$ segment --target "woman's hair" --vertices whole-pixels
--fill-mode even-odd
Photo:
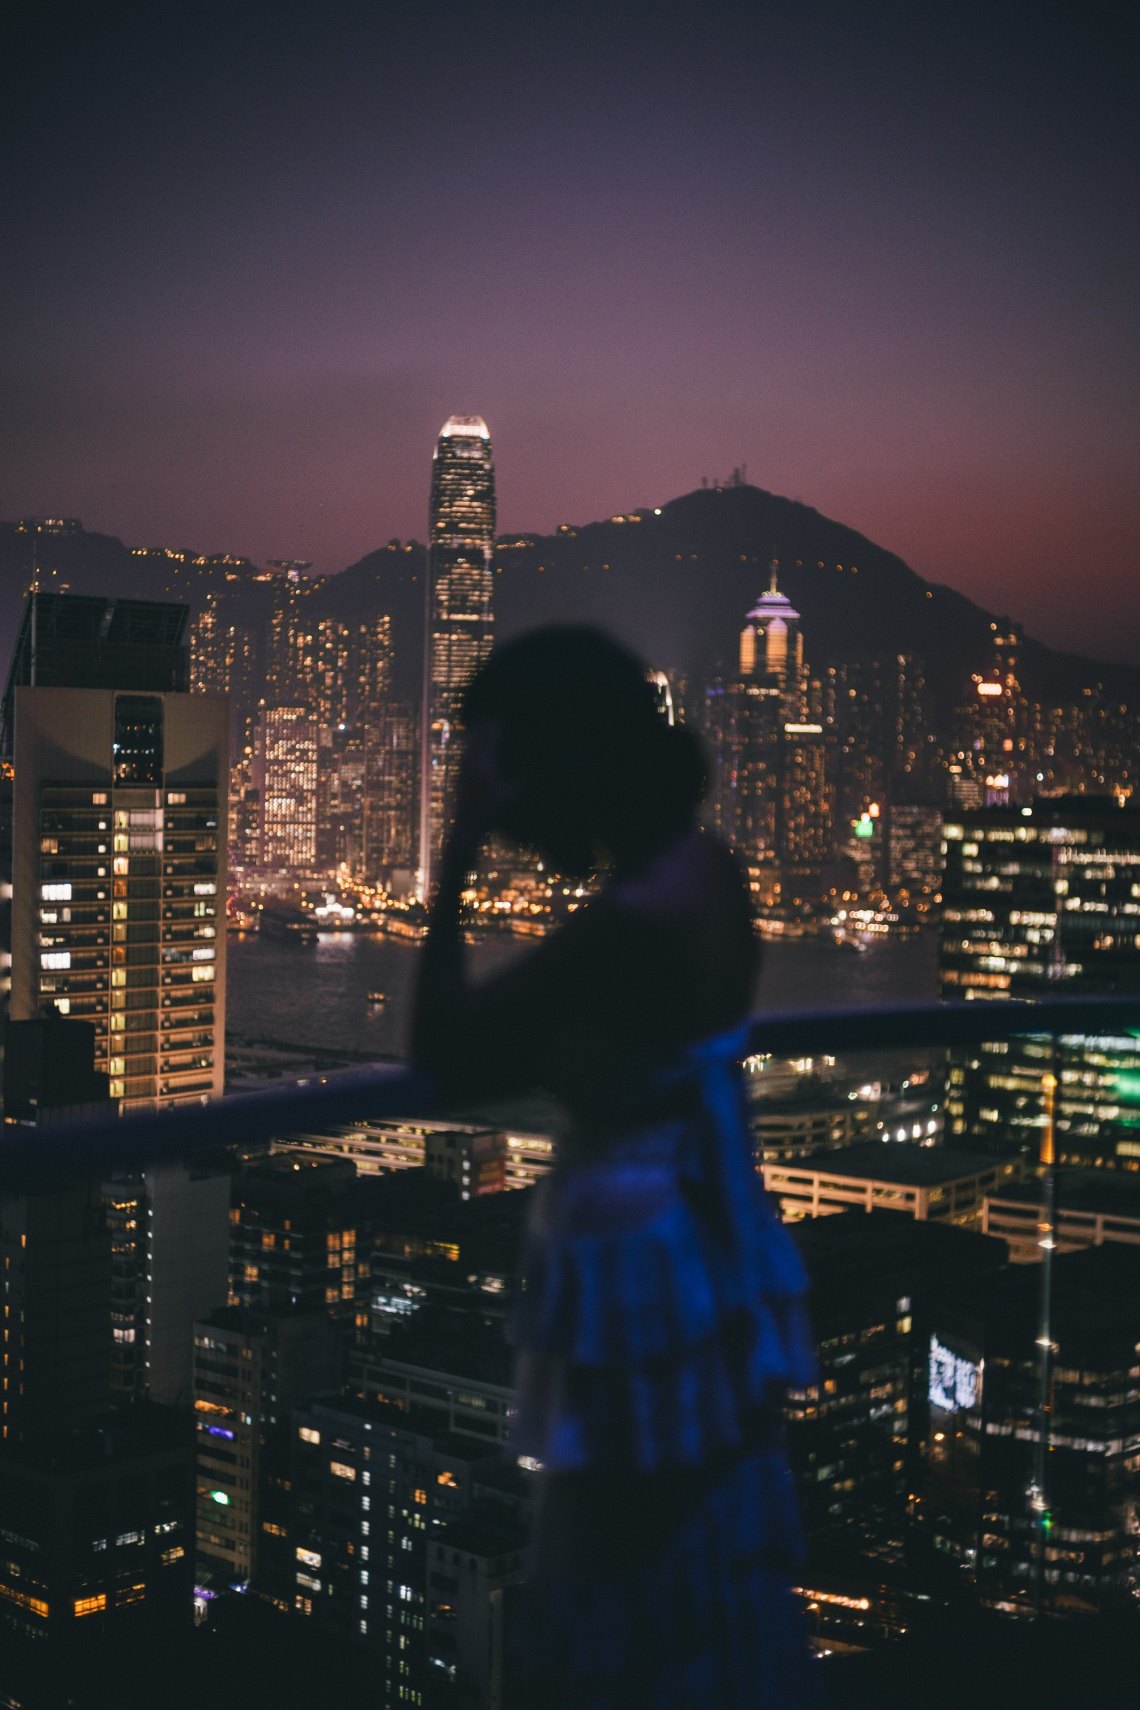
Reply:
[[[705,784],[704,756],[699,740],[687,729],[667,724],[643,664],[632,652],[600,630],[586,625],[556,625],[531,631],[498,647],[470,682],[463,701],[463,722],[494,721],[499,729],[499,758],[506,774],[525,779],[528,825],[521,832],[540,844],[588,840],[590,848],[616,832],[658,842],[686,828],[694,818]]]

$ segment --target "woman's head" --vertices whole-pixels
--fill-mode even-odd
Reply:
[[[625,646],[587,625],[559,625],[532,631],[498,647],[467,687],[462,714],[466,726],[491,725],[505,802],[493,828],[524,844],[534,846],[566,872],[585,873],[603,852],[618,855],[659,846],[692,824],[704,785],[704,765],[699,743],[688,731],[669,726],[661,715],[643,664]]]

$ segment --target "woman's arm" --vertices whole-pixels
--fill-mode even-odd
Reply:
[[[438,889],[429,911],[428,936],[420,954],[412,1020],[411,1051],[414,1063],[430,1073],[446,1076],[471,999],[461,925],[461,896],[478,858],[479,844],[474,829],[459,828],[447,839],[442,857]]]
[[[430,909],[427,940],[421,953],[413,1009],[411,1048],[413,1062],[459,1096],[486,1097],[530,1088],[537,1081],[539,1063],[577,1002],[592,934],[582,932],[577,921],[559,930],[512,968],[475,985],[470,976],[462,930],[461,899],[486,837],[509,796],[511,786],[499,766],[494,728],[476,725],[468,733],[456,788],[455,823],[444,844],[436,894]]]

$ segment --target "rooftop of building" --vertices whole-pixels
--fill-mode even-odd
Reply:
[[[125,692],[189,692],[188,626],[189,606],[183,603],[35,592],[26,601],[8,675],[3,704],[4,753],[10,753],[13,733],[13,699],[16,689],[28,686],[112,689]]]
[[[1140,1245],[1109,1243],[1053,1257],[1051,1331],[1060,1367],[1133,1364],[1140,1333]],[[988,1327],[988,1351],[1001,1351],[1016,1359],[1036,1358],[1041,1306],[1041,1268],[1037,1265],[1011,1265],[991,1277],[964,1285],[952,1298],[953,1311]]]
[[[453,415],[444,423],[439,436],[441,439],[456,438],[477,438],[483,440],[490,440],[489,428],[483,418],[476,416],[465,416]]]
[[[382,1352],[383,1361],[428,1373],[437,1372],[443,1377],[455,1377],[504,1389],[511,1386],[515,1361],[500,1324],[486,1325],[473,1311],[426,1305],[407,1322],[398,1324],[386,1335]]]
[[[1067,1211],[1140,1219],[1140,1179],[1114,1171],[1093,1169],[1069,1168],[1061,1166],[1054,1171],[1054,1191],[1055,1209],[1062,1215]],[[1042,1201],[1043,1185],[1037,1178],[1011,1184],[989,1196],[993,1201],[1037,1207]]]
[[[472,1464],[487,1463],[480,1471],[480,1477],[496,1468],[502,1460],[502,1452],[496,1444],[463,1434],[440,1429],[440,1410],[415,1404],[406,1407],[382,1397],[347,1391],[314,1397],[305,1405],[305,1412],[353,1421],[363,1426],[393,1431],[429,1442],[432,1451],[442,1457]]]
[[[1128,831],[1132,835],[1140,824],[1140,805],[1133,799],[1121,804],[1114,795],[1067,794],[1054,796],[1036,796],[1029,807],[998,806],[946,809],[947,818],[970,824],[1001,826],[1035,823],[1062,829],[1070,824],[1086,825],[1093,823]]]
[[[800,620],[800,614],[792,605],[788,597],[779,590],[777,585],[778,571],[774,565],[770,571],[769,588],[759,596],[754,607],[748,612],[748,621],[757,621],[766,622],[778,617],[785,622]]]
[[[69,1431],[42,1436],[27,1444],[5,1445],[0,1467],[10,1468],[15,1474],[57,1474],[77,1478],[100,1468],[116,1468],[128,1463],[192,1453],[193,1427],[188,1412],[137,1399]]]
[[[530,1527],[525,1520],[496,1505],[478,1504],[450,1524],[431,1541],[437,1548],[456,1551],[486,1559],[524,1550],[529,1540]]]
[[[396,1170],[378,1175],[358,1175],[352,1159],[283,1150],[248,1163],[235,1183],[235,1201],[258,1211],[277,1210],[319,1222],[332,1213],[382,1217],[386,1214],[411,1218],[417,1228],[425,1217],[443,1216],[459,1202],[455,1188],[439,1182],[426,1170]]]
[[[830,1216],[796,1223],[792,1235],[808,1270],[815,1304],[847,1305],[870,1294],[906,1295],[961,1278],[988,1277],[1007,1265],[1006,1241],[947,1224],[909,1218],[885,1209],[868,1213],[855,1208]]]
[[[1003,1160],[991,1154],[938,1147],[924,1147],[904,1142],[870,1141],[806,1156],[773,1167],[799,1172],[817,1173],[856,1180],[871,1180],[920,1189],[931,1188],[988,1173],[1001,1166]]]
[[[287,1333],[299,1324],[307,1322],[314,1325],[327,1325],[330,1321],[325,1308],[288,1305],[255,1308],[238,1305],[228,1305],[217,1308],[197,1322],[195,1330],[213,1329],[238,1336],[255,1336],[272,1337],[280,1334],[283,1328]]]

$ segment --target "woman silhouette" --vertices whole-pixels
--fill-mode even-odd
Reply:
[[[535,631],[498,649],[470,683],[462,712],[467,733],[454,826],[445,846],[415,1003],[412,1056],[460,1097],[490,1096],[542,1086],[563,1101],[573,1126],[555,1167],[536,1193],[523,1263],[515,1449],[543,1463],[526,1633],[531,1679],[527,1703],[577,1710],[778,1710],[810,1701],[814,1679],[791,1582],[799,1551],[798,1517],[782,1445],[781,1399],[814,1377],[799,1259],[759,1187],[744,1119],[739,1066],[758,952],[735,859],[696,823],[704,770],[697,740],[662,719],[641,662],[598,630],[572,625]],[[603,874],[597,893],[531,955],[478,985],[466,977],[459,900],[484,840],[494,832],[535,850],[561,875]]]

